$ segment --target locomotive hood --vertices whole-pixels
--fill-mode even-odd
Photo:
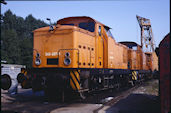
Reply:
[[[63,49],[68,49],[73,48],[73,33],[74,29],[78,29],[77,28],[76,26],[67,26],[59,25],[57,26],[53,26],[54,29],[51,32],[49,28],[50,27],[45,27],[34,30],[34,39],[33,56],[33,67],[59,67],[59,65],[58,58],[60,53],[59,51]],[[63,54],[62,56],[64,56]],[[62,62],[61,64],[63,64]]]

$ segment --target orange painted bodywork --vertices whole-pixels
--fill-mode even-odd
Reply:
[[[145,63],[146,55],[142,52],[140,48],[136,51],[130,49],[126,46],[116,42],[113,38],[108,36],[104,28],[104,27],[108,27],[89,17],[68,17],[70,18],[65,18],[58,21],[56,26],[53,26],[54,30],[53,31],[49,31],[49,27],[45,27],[38,29],[37,28],[34,32],[34,39],[33,62],[33,67],[38,68],[54,67],[59,68],[99,68],[122,69],[128,69],[128,61],[130,61],[131,65],[131,69],[148,69]],[[95,24],[94,32],[91,32],[81,28],[77,25],[81,22],[94,22]],[[70,53],[71,64],[69,65],[65,65],[64,63],[65,55],[66,51]],[[47,59],[50,58],[58,58],[58,64],[56,65],[48,65],[47,63]],[[35,62],[37,51],[40,55],[41,63],[39,66],[35,65]],[[100,25],[101,27],[101,37],[98,33],[98,29]],[[74,22],[74,26],[68,25],[61,25],[64,24],[69,24]],[[157,60],[156,62],[157,56],[153,55],[156,64]],[[141,60],[144,59],[143,61]]]

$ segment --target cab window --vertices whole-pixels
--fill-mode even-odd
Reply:
[[[106,35],[107,33],[108,37],[110,37],[114,38],[110,30],[110,28],[106,27],[105,26]]]
[[[79,27],[83,29],[87,30],[91,32],[94,32],[95,24],[94,22],[81,22],[80,24],[79,22]]]
[[[99,26],[98,33],[100,37],[101,35],[101,26]]]
[[[63,25],[69,25],[74,26],[74,24],[73,23],[69,23],[67,24],[60,24]]]

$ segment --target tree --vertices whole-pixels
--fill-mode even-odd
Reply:
[[[10,30],[5,30],[1,35],[2,40],[1,43],[2,41],[1,46],[1,58],[4,60],[8,61],[8,63],[17,63],[19,62],[20,54],[19,43],[17,38],[17,34],[15,30],[13,29],[8,29]]]
[[[38,20],[31,15],[31,14],[26,17],[25,19],[14,14],[9,10],[8,10],[2,15],[1,16],[1,59],[4,60],[5,60],[9,63],[22,64],[28,66],[26,67],[31,67],[32,63],[33,41],[33,35],[32,31],[36,29],[41,27],[48,26],[44,21],[40,20]]]

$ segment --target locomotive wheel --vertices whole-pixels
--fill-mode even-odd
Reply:
[[[11,86],[12,82],[10,76],[7,74],[5,74],[1,76],[1,88],[4,90],[8,90]]]
[[[23,73],[19,73],[17,76],[17,79],[18,83],[22,83],[25,79],[26,81],[26,78]]]
[[[67,78],[63,77],[65,76],[59,76],[51,75],[47,77],[45,83],[44,90],[46,98],[51,101],[57,100],[63,102],[64,102],[64,98],[67,93],[65,93],[66,85],[69,84]]]

